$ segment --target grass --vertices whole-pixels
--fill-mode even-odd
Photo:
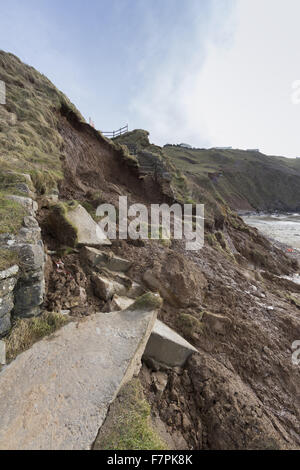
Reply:
[[[50,335],[63,326],[69,321],[67,317],[58,313],[44,312],[40,316],[28,319],[17,319],[14,324],[8,336],[5,338],[7,355],[7,360],[11,361],[16,358],[19,354],[28,349],[36,342],[46,336]]]
[[[0,170],[10,170],[18,172],[31,174],[33,180],[37,190],[42,194],[52,187],[62,178],[63,140],[58,129],[58,118],[61,108],[68,109],[77,114],[79,120],[84,120],[69,100],[44,76],[31,67],[24,64],[14,55],[0,51],[0,79],[6,83],[6,104],[0,106]]]
[[[195,334],[200,333],[203,331],[203,325],[200,320],[192,315],[183,313],[181,313],[177,316],[176,323],[177,327],[182,335],[188,339],[192,339],[193,338]]]
[[[251,205],[254,209],[269,210],[279,209],[284,210],[299,210],[300,190],[298,182],[300,174],[300,165],[297,159],[269,156],[256,152],[248,152],[241,150],[191,149],[187,149],[169,145],[164,147],[164,152],[182,173],[190,179],[196,180],[201,189],[206,189],[219,202],[225,202],[235,208],[242,201]]]
[[[153,429],[150,420],[150,407],[143,394],[142,387],[138,379],[134,379],[124,386],[114,403],[112,404],[106,420],[99,433],[94,446],[94,450],[166,450],[166,445]]]
[[[5,270],[12,266],[16,264],[18,264],[18,256],[16,252],[12,250],[6,249],[0,249],[0,271]]]
[[[16,234],[22,225],[23,219],[26,214],[25,208],[20,204],[13,200],[7,198],[8,193],[0,190],[0,218],[1,222],[0,229],[0,234],[7,233],[11,233]]]
[[[146,311],[158,309],[162,306],[162,300],[160,296],[151,292],[147,292],[138,298],[128,309],[129,311],[138,310]]]

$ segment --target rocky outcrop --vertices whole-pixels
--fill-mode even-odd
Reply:
[[[29,350],[18,356],[0,375],[0,449],[90,449],[104,420],[109,406],[116,396],[121,386],[138,373],[141,366],[141,358],[155,321],[160,301],[154,294],[140,299],[126,311],[112,313],[108,315],[103,313],[96,314],[79,323],[71,323],[64,327],[52,337],[38,342]]]
[[[190,356],[198,352],[196,348],[194,347],[183,338],[159,320],[156,320],[143,357],[145,361],[154,361],[162,365],[169,367],[182,367]]]

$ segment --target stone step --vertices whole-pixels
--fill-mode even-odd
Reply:
[[[151,360],[168,367],[183,367],[188,358],[193,354],[198,352],[196,348],[193,346],[177,333],[162,322],[158,320],[156,320],[150,337],[143,356],[146,361],[150,359]]]
[[[105,268],[110,271],[119,272],[127,272],[130,268],[132,266],[132,262],[114,255],[114,253],[110,251],[108,252],[99,250],[95,248],[85,246],[81,249],[80,256],[83,262],[87,261],[90,266],[98,268]]]
[[[134,299],[128,298],[130,297],[124,296],[114,295],[112,299],[108,302],[107,303],[104,308],[103,311],[108,313],[109,312],[116,311],[125,310],[131,306],[134,302]]]
[[[78,323],[70,323],[50,337],[38,342],[29,350],[20,355],[0,373],[0,449],[25,450],[29,449],[54,450],[90,449],[106,416],[108,408],[123,385],[139,372],[142,355],[151,332],[161,303],[159,296],[148,294],[140,298],[127,310],[108,314],[98,313]]]

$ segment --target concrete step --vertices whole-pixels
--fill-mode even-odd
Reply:
[[[162,365],[169,367],[183,367],[188,358],[194,353],[198,353],[197,349],[193,346],[177,333],[162,322],[158,320],[156,320],[150,337],[143,356],[146,361],[149,359]]]
[[[103,251],[90,247],[85,246],[81,250],[80,255],[82,262],[87,262],[90,266],[98,268],[104,268],[110,271],[119,272],[127,272],[130,268],[132,266],[132,262],[117,256],[112,252]]]
[[[0,449],[40,449],[44,450],[87,449],[91,447],[106,416],[108,408],[118,393],[121,386],[139,372],[142,356],[154,324],[161,301],[158,295],[147,294],[140,298],[125,311],[107,314],[99,313],[77,323],[73,322],[67,325],[53,335],[37,343],[29,350],[20,355],[0,373]]]

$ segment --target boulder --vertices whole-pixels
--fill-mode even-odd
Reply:
[[[162,322],[157,319],[148,342],[143,356],[146,361],[149,359],[157,362],[168,367],[183,367],[187,359],[193,354],[198,352],[196,348],[189,343],[178,334]]]
[[[47,220],[48,230],[63,244],[69,246],[83,245],[94,246],[111,245],[111,243],[106,236],[100,227],[93,219],[90,215],[81,205],[67,207],[61,204],[58,204],[52,208],[52,210]]]
[[[158,298],[152,294],[140,299],[127,310],[110,314],[100,313],[91,316],[78,323],[71,322],[52,336],[34,344],[32,348],[21,354],[0,373],[0,449],[30,450],[79,450],[90,449],[105,418],[109,407],[117,395],[121,387],[140,371],[141,358],[155,321],[158,309],[161,304]]]
[[[90,266],[99,268],[103,268],[107,269],[111,271],[120,272],[125,272],[129,270],[132,265],[132,262],[114,255],[113,252],[107,252],[101,251],[91,247],[83,247],[80,254],[83,261],[87,260]]]

